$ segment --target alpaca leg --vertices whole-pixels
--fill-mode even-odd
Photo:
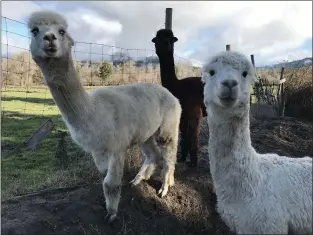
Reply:
[[[104,197],[105,195],[107,214],[105,220],[107,222],[111,222],[116,219],[117,215],[118,206],[120,198],[121,190],[121,186],[124,167],[124,154],[117,154],[110,157],[109,162],[108,171],[106,177],[104,178],[103,185]]]
[[[154,172],[154,171],[156,167],[156,159],[160,153],[157,145],[156,144],[154,137],[150,137],[141,147],[141,152],[145,159],[144,163],[143,164],[135,178],[129,183],[131,183],[135,186],[139,184],[142,180],[148,180]]]
[[[96,166],[99,172],[103,174],[106,174],[108,168],[109,156],[107,153],[100,152],[93,152],[92,155],[93,158]]]
[[[169,187],[174,185],[174,176],[175,166],[177,159],[177,155],[178,139],[180,123],[181,109],[179,106],[176,106],[175,112],[170,112],[164,117],[164,121],[160,127],[156,141],[161,151],[163,162],[162,176],[163,180],[162,185],[158,193],[162,198],[166,195]]]
[[[190,162],[188,162],[188,165],[192,167],[197,166],[198,157],[199,147],[199,143],[200,125],[200,118],[196,118],[196,119],[191,121],[191,124],[189,128],[190,129],[189,132],[190,133],[188,141],[189,140],[190,142]]]
[[[159,148],[156,142],[154,136],[153,138],[152,136],[151,141],[148,146],[149,146],[150,154],[150,163],[147,169],[146,169],[144,177],[146,181],[147,180],[150,179],[150,178],[154,172],[156,168],[156,166],[159,162],[160,161],[162,156]]]
[[[178,133],[178,124],[177,126],[177,130],[175,130],[175,125],[174,128],[172,126],[172,132],[173,133],[164,135],[157,137],[158,146],[160,147],[163,160],[162,176],[163,180],[161,188],[158,192],[161,196],[162,197],[163,197],[167,194],[168,190],[169,187],[174,185],[174,176],[175,166],[177,158]]]
[[[187,158],[188,154],[188,148],[189,150],[188,141],[187,131],[186,129],[182,129],[181,134],[181,139],[180,143],[181,149],[181,156],[178,160],[178,162],[185,162]]]
[[[161,188],[158,193],[159,195],[160,193],[162,198],[163,197],[167,194],[168,190],[169,187],[174,185],[174,175],[176,158],[177,150],[177,145],[174,144],[172,140],[170,142],[165,144],[161,143],[159,144],[163,158],[163,163],[162,176],[163,180]]]
[[[189,152],[188,132],[188,121],[187,119],[183,117],[181,120],[180,124],[181,138],[180,144],[181,148],[181,156],[178,160],[178,162],[185,162]]]

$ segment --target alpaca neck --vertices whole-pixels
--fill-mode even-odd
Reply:
[[[214,110],[208,119],[209,129],[210,127],[210,132],[209,145],[214,146],[223,146],[223,148],[211,148],[220,156],[217,158],[226,158],[235,159],[233,156],[240,150],[247,151],[251,151],[251,143],[249,123],[249,109],[247,106],[244,113],[235,116],[231,114],[224,114],[219,110]],[[244,155],[240,157],[245,157]],[[216,154],[212,155],[215,156]]]
[[[227,191],[231,197],[240,198],[242,195],[253,194],[253,185],[257,184],[258,180],[257,176],[256,157],[256,153],[251,143],[249,124],[249,106],[245,106],[243,113],[234,116],[232,112],[226,113],[217,108],[209,109],[208,121],[210,133],[209,142],[209,151],[210,165],[212,177],[216,187],[217,194],[223,194]]]
[[[171,88],[175,85],[178,80],[176,76],[175,70],[175,66],[173,53],[169,53],[166,55],[159,55],[160,66],[161,80],[163,86],[167,88]]]
[[[88,94],[80,82],[79,77],[73,63],[71,56],[67,59],[58,60],[54,59],[50,59],[50,61],[43,66],[40,66],[44,75],[47,84],[49,88],[54,100],[58,107],[63,117],[72,127],[76,128],[80,128],[82,124],[89,123],[90,114],[93,113],[92,109],[92,105]]]

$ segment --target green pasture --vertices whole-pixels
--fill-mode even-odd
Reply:
[[[1,119],[2,169],[1,173],[2,179],[2,198],[5,199],[17,195],[52,187],[59,187],[92,180],[97,178],[97,170],[91,171],[85,168],[90,168],[95,169],[92,160],[89,156],[81,156],[82,152],[71,140],[69,136],[67,138],[68,153],[71,159],[69,164],[65,169],[57,160],[55,156],[59,140],[58,134],[57,130],[67,130],[59,114],[59,111],[53,100],[49,91],[47,88],[28,89],[18,88],[6,88],[1,95]],[[25,150],[6,156],[5,155],[17,146],[30,137],[33,132],[41,125],[41,123],[50,118],[57,125],[53,131],[43,142],[37,150]],[[254,95],[251,102],[255,103]]]
[[[92,180],[93,178],[97,178],[97,170],[91,171],[87,168],[94,168],[92,160],[89,156],[82,156],[82,152],[71,140],[69,136],[66,139],[68,154],[71,160],[68,166],[64,167],[55,157],[59,139],[57,130],[67,130],[59,114],[59,110],[55,104],[48,89],[33,89],[9,88],[2,91],[1,98],[1,145],[2,159],[1,163],[2,191],[2,200],[9,198],[16,195],[32,192],[43,189],[48,188],[60,187]],[[41,124],[41,123],[50,118],[57,126],[50,135],[45,139],[37,150],[25,150],[5,156],[9,152],[31,136],[31,135]]]

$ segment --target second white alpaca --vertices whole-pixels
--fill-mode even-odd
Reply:
[[[255,79],[252,65],[246,57],[237,52],[223,52],[213,57],[203,68],[204,100],[208,114],[207,118],[210,132],[209,145],[210,168],[217,196],[217,210],[224,221],[232,231],[241,234],[285,234],[289,233],[300,234],[312,234],[312,158],[308,157],[298,158],[283,157],[273,153],[263,154],[257,153],[251,144],[249,124],[250,92],[250,87]]]
[[[58,107],[74,141],[86,151],[92,154],[98,170],[106,175],[103,182],[103,187],[107,211],[107,220],[112,221],[116,218],[120,196],[125,156],[127,149],[135,145],[139,145],[144,156],[145,160],[139,172],[132,182],[135,186],[143,179],[149,179],[155,170],[157,160],[163,157],[163,183],[159,192],[162,197],[166,195],[169,187],[174,184],[174,173],[176,160],[179,125],[181,110],[179,102],[168,90],[157,84],[146,83],[131,85],[116,86],[100,88],[88,95],[81,83],[73,63],[71,51],[74,42],[67,31],[67,23],[63,16],[49,11],[34,12],[30,17],[28,26],[32,34],[31,47],[31,55],[40,68],[44,75],[45,81]]]

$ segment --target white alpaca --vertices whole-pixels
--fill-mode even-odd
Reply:
[[[176,159],[178,136],[178,131],[181,109],[179,102],[168,90],[157,84],[145,83],[133,85],[114,86],[97,89],[89,95],[83,87],[74,66],[70,49],[73,45],[73,40],[67,32],[67,22],[61,15],[48,11],[34,12],[30,17],[28,26],[32,34],[32,38],[30,47],[33,59],[37,63],[44,75],[45,81],[48,86],[74,141],[86,151],[91,153],[99,171],[106,174],[103,183],[104,194],[106,201],[107,215],[106,220],[113,221],[116,217],[119,204],[125,154],[127,149],[135,145],[139,145],[145,160],[140,170],[132,182],[135,186],[143,179],[149,179],[153,173],[158,160],[163,157],[163,183],[159,192],[163,198],[167,193],[169,186],[174,185],[174,174]]]
[[[303,234],[312,233],[312,158],[308,157],[298,158],[283,157],[273,153],[263,154],[257,153],[251,144],[249,125],[250,87],[255,80],[252,64],[246,57],[237,52],[223,52],[213,57],[203,68],[204,100],[208,114],[207,119],[210,131],[209,148],[210,168],[217,196],[217,210],[222,218],[232,231],[241,234],[285,234],[289,232]]]

